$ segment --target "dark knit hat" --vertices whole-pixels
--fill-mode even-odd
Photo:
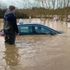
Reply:
[[[10,11],[14,10],[15,8],[16,7],[12,5],[10,6],[9,7]]]

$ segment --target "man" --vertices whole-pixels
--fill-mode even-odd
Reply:
[[[16,33],[18,33],[18,28],[16,22],[17,24],[16,20],[15,11],[15,7],[13,6],[9,6],[8,10],[5,12],[4,19],[4,29],[5,39],[5,43],[11,44],[15,44],[15,41]]]

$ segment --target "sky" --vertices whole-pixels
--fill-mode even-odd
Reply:
[[[19,8],[29,8],[39,6],[41,5],[39,4],[34,0],[0,0],[0,4],[2,5],[2,4],[8,7],[10,5],[14,5]]]
[[[4,8],[9,7],[9,5],[14,5],[18,8],[27,8],[38,7],[45,7],[45,8],[49,7],[49,4],[51,8],[53,8],[52,4],[52,0],[39,0],[40,1],[36,0],[0,0],[0,9],[1,7]],[[56,9],[57,7],[56,8],[57,4],[57,1],[59,1],[59,5],[57,5],[61,7],[62,6],[63,8],[64,3],[63,1],[65,1],[63,0],[55,0],[55,4],[56,2],[55,7]],[[48,4],[47,5],[46,7],[45,3],[45,2],[44,2],[44,6],[43,6],[41,1],[45,1],[47,2],[46,3],[51,2]],[[69,0],[65,0],[67,2]],[[61,4],[62,2],[63,4],[61,5]],[[61,2],[61,3],[60,3],[60,2]]]

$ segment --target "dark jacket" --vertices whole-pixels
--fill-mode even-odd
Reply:
[[[18,28],[16,22],[17,24],[16,20],[16,16],[12,13],[7,13],[9,14],[5,14],[4,17],[4,30],[7,31],[14,32],[18,33]]]

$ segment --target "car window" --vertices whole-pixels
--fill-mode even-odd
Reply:
[[[38,33],[49,33],[49,31],[45,28],[41,26],[35,26],[35,31]]]
[[[28,27],[21,27],[21,32],[29,32]]]
[[[35,26],[35,30],[37,33],[41,33],[41,27],[39,26]]]
[[[28,33],[32,32],[32,31],[31,27],[27,26],[21,26],[20,28],[20,32],[23,33]]]
[[[46,32],[46,29],[42,27],[41,30],[41,32]]]
[[[42,27],[41,28],[42,33],[47,33],[47,34],[51,32],[46,28]]]

